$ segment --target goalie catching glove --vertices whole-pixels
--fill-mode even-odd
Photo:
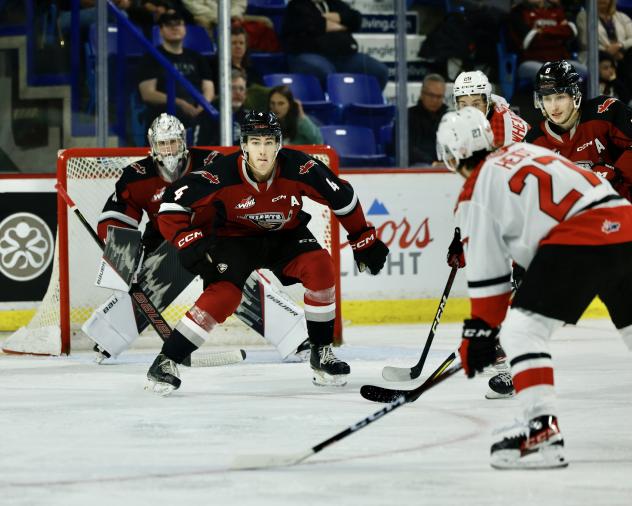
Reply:
[[[390,249],[378,238],[374,227],[368,227],[355,234],[349,234],[347,237],[353,252],[354,258],[360,272],[362,272],[366,269],[369,273],[374,275],[378,274],[384,265]]]
[[[462,365],[466,375],[470,378],[474,377],[476,372],[482,372],[484,368],[494,363],[496,359],[496,345],[498,341],[497,337],[501,327],[492,328],[484,321],[480,319],[465,319],[463,327],[462,340],[459,349]]]
[[[176,243],[178,247],[178,254],[180,262],[185,269],[194,274],[204,276],[211,273],[212,263],[212,259],[209,253],[212,248],[213,244],[212,240],[203,236],[202,232],[198,231],[186,231]]]

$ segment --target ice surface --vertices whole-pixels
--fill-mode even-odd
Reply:
[[[409,388],[420,383],[458,344],[459,326],[441,325],[420,379],[409,383],[386,383],[380,378],[383,365],[413,366],[429,332],[427,326],[347,327],[346,345],[336,352],[351,363],[352,371],[346,388],[313,387],[308,364],[281,364],[273,349],[248,349],[246,362],[228,367],[181,369],[183,387],[167,399],[143,391],[145,373],[156,350],[140,350],[123,355],[115,364],[96,366],[86,351],[66,358],[13,357],[0,354],[0,505],[126,506],[131,505],[320,505],[324,506],[373,505],[463,505],[467,506],[518,505],[632,505],[632,356],[609,323],[589,320],[578,327],[563,327],[551,342],[560,401],[559,420],[565,438],[569,468],[551,471],[495,471],[487,463],[492,428],[509,423],[518,412],[517,400],[485,400],[486,377],[469,381],[461,374],[376,422],[293,467],[253,471],[232,471],[229,467],[240,454],[298,455],[382,407],[360,398],[359,387],[367,383]]]

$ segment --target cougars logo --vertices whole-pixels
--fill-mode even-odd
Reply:
[[[136,162],[133,163],[129,166],[139,174],[144,175],[146,174],[146,169],[140,164]]]
[[[302,175],[307,174],[312,167],[316,166],[316,162],[312,160],[309,160],[309,161],[299,167],[299,174]]]
[[[199,174],[204,178],[208,180],[213,184],[218,184],[221,182],[220,181],[219,177],[207,171],[199,171]]]
[[[205,166],[211,164],[218,155],[220,155],[221,154],[217,151],[213,151],[207,155],[204,159],[203,162],[203,166]]]
[[[598,106],[597,111],[599,114],[606,112],[610,106],[616,102],[616,99],[612,98],[607,98],[603,103]]]

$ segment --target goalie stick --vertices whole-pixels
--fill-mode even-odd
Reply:
[[[392,402],[401,396],[409,394],[411,392],[419,389],[430,383],[443,374],[446,369],[452,364],[456,357],[456,352],[454,352],[449,355],[421,386],[416,389],[410,390],[405,390],[393,389],[370,385],[365,385],[361,387],[360,392],[361,396],[368,400],[375,402],[388,403]],[[410,395],[408,402],[413,402],[417,399],[419,395],[415,397]]]
[[[382,376],[386,381],[396,381],[400,382],[418,378],[422,371],[424,365],[437,328],[445,308],[450,291],[458,270],[458,266],[453,266],[449,276],[436,312],[423,350],[419,361],[411,368],[403,368],[391,366],[383,367]]]
[[[137,282],[133,282],[130,286],[129,293],[132,301],[137,310],[144,315],[147,320],[155,330],[164,342],[170,337],[172,330],[159,311]],[[186,366],[203,367],[208,367],[226,365],[237,363],[243,361],[247,355],[242,349],[212,353],[193,357],[189,356],[182,364]],[[100,248],[104,251],[105,245],[85,218],[65,189],[60,183],[56,183],[55,187],[62,198]]]
[[[336,442],[341,440],[365,427],[405,404],[414,401],[425,392],[457,373],[462,368],[460,361],[435,378],[431,378],[418,387],[410,391],[406,391],[380,410],[370,415],[333,436],[309,449],[292,455],[243,455],[236,458],[231,466],[231,470],[252,470],[265,468],[290,466],[298,464]]]

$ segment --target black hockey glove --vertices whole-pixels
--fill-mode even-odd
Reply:
[[[598,173],[604,177],[611,185],[617,192],[621,193],[624,188],[626,184],[622,171],[610,164],[601,161],[596,163],[592,166],[592,170]]]
[[[212,258],[209,252],[212,250],[213,242],[211,239],[203,237],[192,242],[179,250],[178,253],[179,259],[183,267],[191,273],[202,276],[209,275],[212,271]],[[195,233],[192,231],[190,235]]]
[[[350,245],[353,251],[354,259],[361,273],[366,269],[369,273],[374,275],[378,274],[384,265],[390,249],[378,238],[374,227],[367,227],[361,231],[347,236]]]
[[[496,359],[496,345],[498,341],[497,337],[501,327],[492,328],[484,321],[480,319],[465,319],[463,327],[462,340],[459,348],[459,352],[464,371],[469,378],[473,378],[476,372],[482,372],[484,368],[494,363]]]
[[[447,262],[450,267],[462,268],[466,266],[463,246],[461,240],[460,229],[457,227],[455,230],[453,239],[449,246],[447,256]]]
[[[152,222],[148,222],[145,228],[145,230],[142,236],[142,243],[144,248],[145,256],[148,256],[160,246],[164,240],[164,239],[158,230],[153,226]]]

